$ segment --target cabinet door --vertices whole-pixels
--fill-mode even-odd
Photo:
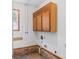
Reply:
[[[49,21],[50,23],[49,11],[48,9],[46,12],[45,10],[42,14],[42,30],[45,31],[49,32],[50,30],[49,23],[50,25]]]
[[[40,13],[38,14],[37,15],[37,31],[41,31],[41,13]]]
[[[33,31],[36,31],[36,16],[33,16]]]

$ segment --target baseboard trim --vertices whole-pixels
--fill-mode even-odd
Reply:
[[[13,55],[21,55],[28,54],[34,52],[38,52],[38,50],[39,46],[37,45],[32,45],[30,46],[18,48],[13,49]]]
[[[57,55],[52,52],[49,51],[44,48],[40,48],[52,55],[58,58],[59,59],[63,59],[63,58]]]
[[[13,49],[14,53],[13,51],[13,55],[20,54],[20,53],[24,54],[25,54],[26,51],[29,51],[26,53],[30,53],[34,52],[39,53],[39,47],[41,52],[42,49],[45,51],[49,53],[49,54],[54,56],[58,58],[56,59],[63,59],[63,58],[49,51],[42,47],[41,46],[41,49],[39,45],[32,45],[30,46],[19,48],[17,48]],[[23,53],[23,52],[24,52],[25,53]],[[41,53],[40,52],[40,54],[41,54]]]

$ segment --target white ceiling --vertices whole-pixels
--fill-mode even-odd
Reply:
[[[47,0],[14,0],[12,1],[17,2],[27,4],[35,5],[39,5],[43,2]]]

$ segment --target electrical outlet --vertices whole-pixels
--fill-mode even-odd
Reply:
[[[57,51],[54,51],[54,53],[57,53]]]
[[[43,35],[41,35],[41,39],[43,40]]]
[[[45,39],[45,36],[41,35],[40,39],[42,40]]]
[[[45,48],[47,48],[47,45],[44,45]]]

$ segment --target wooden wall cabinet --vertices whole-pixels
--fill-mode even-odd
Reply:
[[[33,14],[33,31],[37,31],[50,32],[56,32],[57,30],[57,7],[55,3],[49,2],[51,3],[49,3],[35,12]]]
[[[41,28],[41,25],[42,27],[41,20],[42,22],[41,17],[42,19],[41,15],[42,17],[41,13],[38,13],[37,16],[37,22],[36,27],[38,31],[39,31],[43,30]]]
[[[49,18],[50,20],[49,14],[49,10],[45,10],[47,11],[43,11],[42,14],[42,30],[45,31],[49,32],[50,30],[50,23],[48,22],[50,22]]]
[[[36,22],[37,24],[36,20],[36,16],[34,15],[33,15],[33,31],[36,31]]]

